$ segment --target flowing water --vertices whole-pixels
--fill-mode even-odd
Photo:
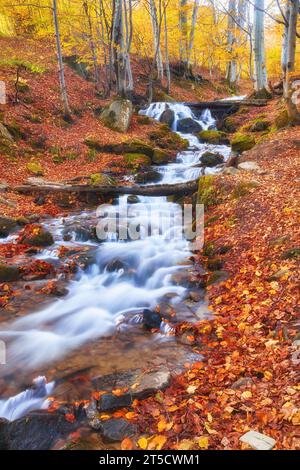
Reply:
[[[93,240],[79,241],[74,236],[67,242],[63,240],[64,227],[74,221],[84,224],[99,222],[94,212],[84,212],[65,218],[60,218],[48,221],[44,224],[52,233],[55,239],[55,245],[37,256],[41,259],[55,260],[61,245],[72,247],[87,247],[93,254],[93,262],[89,268],[78,273],[76,278],[68,283],[68,295],[33,313],[30,313],[1,327],[0,338],[7,346],[6,365],[1,365],[0,372],[2,377],[12,377],[46,369],[81,349],[87,348],[99,338],[98,345],[116,330],[116,326],[127,322],[139,323],[143,308],[153,309],[167,298],[170,305],[176,306],[185,298],[187,291],[184,287],[174,284],[172,276],[179,271],[188,267],[190,254],[188,241],[183,237],[179,236],[176,215],[181,213],[181,207],[171,202],[165,197],[139,197],[135,204],[130,206],[134,213],[129,216],[124,213],[127,203],[127,196],[121,196],[117,203],[106,207],[110,219],[117,214],[121,223],[126,223],[129,217],[140,226],[140,239],[132,240],[122,240],[112,231],[108,233],[108,239],[102,243]],[[191,134],[183,134],[190,144],[189,150],[177,154],[176,162],[154,168],[163,174],[160,183],[176,183],[189,181],[198,178],[204,168],[198,166],[202,154],[209,149],[222,154],[225,160],[229,156],[230,148],[226,146],[217,146],[200,143],[197,137]],[[10,419],[16,419],[32,410],[47,406],[47,396],[54,390],[54,382],[46,383],[45,377],[38,377],[33,387],[11,398],[0,400],[0,416]],[[154,103],[143,113],[158,120],[167,106],[176,112],[172,130],[177,131],[177,121],[188,116],[199,123],[203,129],[213,128],[215,122],[209,110],[205,110],[200,117],[196,117],[189,107],[180,104]],[[169,326],[164,323],[161,327],[161,333],[151,336],[151,349],[163,348]],[[205,170],[213,173],[220,171],[221,167]],[[84,360],[88,361],[90,353],[84,352]],[[107,366],[109,372],[109,358]]]

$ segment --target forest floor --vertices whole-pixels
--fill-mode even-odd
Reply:
[[[240,161],[255,161],[260,169],[254,172],[241,171],[233,175],[222,174],[214,179],[215,203],[206,211],[205,243],[204,250],[194,254],[194,263],[205,266],[212,275],[216,265],[226,279],[207,287],[213,320],[191,325],[182,323],[181,330],[193,330],[191,341],[193,349],[202,354],[203,360],[195,364],[186,364],[186,371],[173,379],[170,387],[154,396],[142,401],[135,401],[132,409],[121,410],[116,414],[140,425],[141,435],[135,440],[125,439],[120,446],[125,449],[135,448],[150,449],[238,449],[246,447],[238,439],[249,430],[259,431],[275,439],[277,449],[300,449],[300,419],[299,350],[295,341],[300,339],[299,283],[300,223],[299,194],[300,175],[299,164],[300,145],[299,128],[287,128],[272,132],[252,149],[244,153]],[[135,114],[130,131],[123,136],[104,127],[96,117],[97,109],[108,102],[95,97],[93,86],[67,67],[66,72],[70,101],[77,112],[73,124],[66,123],[61,117],[55,61],[52,52],[45,49],[39,60],[47,63],[47,71],[41,74],[26,72],[22,76],[29,85],[26,102],[17,105],[9,104],[3,120],[20,128],[26,137],[20,139],[11,155],[1,155],[0,162],[1,179],[10,184],[21,183],[31,176],[26,164],[33,159],[41,162],[45,179],[60,181],[107,170],[113,162],[122,166],[120,156],[98,153],[92,161],[83,142],[87,136],[100,135],[104,144],[131,138],[146,139],[155,125],[142,125]],[[9,216],[26,216],[30,214],[55,215],[64,211],[49,197],[43,206],[35,204],[34,197],[7,192],[5,197],[14,203],[15,207],[0,203],[0,213]],[[195,89],[195,85],[174,83],[172,93],[175,99],[182,101],[210,100],[227,96],[226,88],[220,83]],[[5,67],[0,74],[0,78],[8,83],[8,94],[13,95],[14,67]],[[53,161],[53,148],[60,148],[63,154],[76,154],[75,159],[67,159],[58,164]],[[24,45],[24,55],[30,60],[36,60],[40,53],[29,43]],[[278,99],[272,101],[263,111],[272,120],[278,110]],[[262,113],[260,108],[252,108],[247,115],[247,120],[253,120]],[[2,51],[13,49],[15,45],[2,43]]]

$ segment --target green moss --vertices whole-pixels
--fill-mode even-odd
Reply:
[[[26,166],[27,170],[31,173],[36,176],[43,176],[43,170],[41,164],[38,162],[29,162]]]
[[[122,144],[124,153],[133,153],[142,154],[152,158],[154,150],[152,146],[147,143],[137,139],[127,141]]]
[[[215,283],[224,281],[228,279],[228,274],[226,271],[220,270],[221,271],[217,270],[218,271],[214,271],[207,281],[207,285],[210,285],[215,284]]]
[[[295,247],[295,248],[290,249],[284,252],[282,256],[283,259],[294,259],[300,257],[300,249],[299,247]]]
[[[91,136],[89,136],[84,139],[84,144],[88,146],[91,149],[93,149],[97,151],[101,151],[103,147],[103,145],[95,138]]]
[[[86,156],[86,160],[89,164],[90,163],[94,162],[97,158],[97,151],[95,149],[91,148],[88,152]]]
[[[238,125],[236,122],[235,118],[231,116],[229,116],[225,118],[224,123],[224,127],[228,132],[232,133],[237,131]]]
[[[219,144],[227,141],[226,134],[223,132],[216,130],[203,130],[198,133],[199,138],[203,141],[213,144]]]
[[[144,154],[140,153],[127,153],[124,155],[124,159],[126,163],[129,167],[138,168],[144,167],[146,166],[150,166],[152,162],[150,157]]]
[[[202,252],[204,257],[212,257],[215,253],[215,249],[214,244],[213,242],[209,242],[204,244]]]
[[[7,67],[11,67],[22,68],[32,73],[40,74],[45,72],[46,71],[45,67],[42,66],[38,64],[25,60],[21,58],[6,58],[0,60],[0,66]]]
[[[276,129],[280,129],[286,127],[289,123],[289,118],[288,113],[286,109],[285,109],[281,111],[280,111],[275,118],[275,125]]]
[[[17,224],[16,220],[12,218],[3,216],[0,216],[0,237],[7,237],[10,233],[12,231],[16,228]]]
[[[185,139],[184,139],[176,133],[170,130],[167,124],[161,124],[159,128],[151,132],[149,135],[150,140],[154,141],[158,147],[165,149],[177,151],[187,149],[190,143]]]
[[[198,190],[198,203],[202,204],[206,207],[217,204],[218,200],[216,186],[215,188],[214,181],[214,176],[212,175],[207,175],[200,177],[199,181]]]
[[[163,150],[159,149],[160,148],[155,148],[153,154],[152,161],[154,164],[158,164],[158,165],[167,163],[169,159],[169,157],[168,153]]]
[[[91,175],[90,176],[90,180],[91,184],[95,186],[106,185],[112,185],[115,183],[114,179],[109,176],[102,173],[96,173]]]
[[[155,88],[153,94],[153,101],[156,102],[175,102],[175,99],[173,98],[162,90],[158,88]]]
[[[250,135],[246,134],[236,133],[238,134],[235,134],[231,142],[232,150],[237,152],[240,153],[244,151],[249,150],[255,146],[256,142],[254,137]]]

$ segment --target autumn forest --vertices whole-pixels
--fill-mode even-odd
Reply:
[[[300,145],[300,0],[0,0],[0,450],[63,451],[98,451],[95,463],[132,467],[138,449],[151,464],[182,464],[199,462],[209,450],[300,450],[300,311],[299,306],[300,214],[299,167]]]

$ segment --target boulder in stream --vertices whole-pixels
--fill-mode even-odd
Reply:
[[[173,109],[167,108],[161,115],[159,121],[162,123],[166,124],[171,128],[173,124],[175,117],[175,113]]]
[[[19,240],[21,243],[26,244],[32,246],[42,247],[46,247],[52,245],[54,241],[52,234],[40,225],[36,224],[34,225],[27,225],[24,230]]]
[[[10,233],[16,229],[17,225],[17,223],[15,219],[9,217],[1,216],[0,217],[0,237],[7,237]]]
[[[145,184],[151,182],[158,182],[162,179],[163,175],[158,171],[151,169],[150,170],[142,172],[137,174],[135,178],[135,182],[141,184]]]
[[[184,118],[177,121],[177,131],[184,133],[193,133],[200,132],[202,129],[202,127],[198,122],[191,118]]]
[[[18,267],[0,263],[0,283],[3,282],[8,282],[17,281],[20,277],[20,272]]]
[[[102,436],[104,441],[109,442],[116,442],[121,441],[125,438],[134,436],[138,431],[137,426],[129,422],[125,419],[121,418],[120,419],[113,418],[101,422],[101,426],[99,430]]]
[[[207,151],[201,155],[200,160],[203,166],[209,167],[213,167],[223,163],[224,161],[224,157],[220,154],[216,152],[213,152]]]

